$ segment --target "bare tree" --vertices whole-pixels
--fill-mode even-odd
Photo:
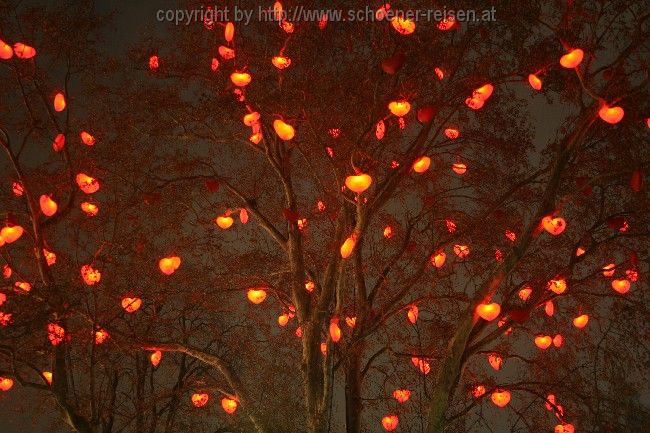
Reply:
[[[221,22],[208,19],[151,33],[122,56],[105,51],[108,18],[85,3],[31,9],[20,4],[3,6],[0,82],[4,83],[1,143],[5,153],[0,194],[5,221],[0,245],[5,275],[0,293],[0,375],[51,396],[70,427],[82,433],[207,431],[248,432],[479,431],[632,431],[647,419],[648,347],[648,196],[643,181],[647,166],[647,13],[639,3],[577,2],[502,2],[468,6],[480,20],[414,20],[390,14],[403,5],[376,5],[368,19],[351,21],[332,15],[275,22]],[[430,3],[413,1],[409,10],[431,11]],[[326,9],[346,14],[360,10],[356,5]],[[285,12],[322,9],[284,4]]]

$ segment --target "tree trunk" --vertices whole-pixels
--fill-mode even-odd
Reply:
[[[360,361],[363,353],[363,349],[360,343],[349,355],[345,370],[346,378],[345,395],[346,411],[346,433],[359,433],[361,426],[361,415],[363,408],[361,397],[361,387],[363,379],[361,373]]]
[[[320,329],[312,320],[302,324],[302,342],[303,346],[302,365],[303,384],[308,416],[308,433],[323,433],[325,430],[325,423],[322,396],[323,398],[323,383],[324,379],[320,347]]]
[[[449,405],[449,401],[457,385],[460,375],[462,358],[473,324],[472,315],[468,314],[463,320],[453,338],[449,343],[446,356],[438,372],[431,402],[429,408],[429,412],[426,433],[443,433],[446,426],[446,413]]]

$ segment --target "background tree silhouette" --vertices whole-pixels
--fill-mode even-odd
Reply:
[[[83,1],[54,5],[11,3],[0,6],[1,158],[1,208],[0,369],[2,396],[17,413],[23,407],[12,395],[31,389],[30,398],[50,397],[63,416],[49,430],[87,432],[358,432],[639,431],[648,417],[648,195],[643,180],[648,167],[648,14],[642,4],[623,2],[469,2],[454,7],[482,12],[494,9],[496,20],[400,21],[391,12],[433,9],[427,1],[402,4],[371,4],[375,20],[339,21],[335,17],[277,22],[214,22],[207,19],[185,25],[156,22],[157,5],[150,10],[150,27],[135,35],[112,35],[110,27],[124,19],[125,10],[106,13]],[[355,12],[358,4],[307,5],[305,10]],[[207,11],[207,6],[182,4],[179,9]],[[238,2],[237,7],[257,11],[258,4]],[[290,14],[299,6],[285,1],[281,7]]]

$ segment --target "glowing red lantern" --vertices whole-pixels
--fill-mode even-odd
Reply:
[[[99,190],[100,186],[99,182],[94,178],[83,173],[79,173],[76,177],[76,183],[84,193],[89,194],[95,193]]]
[[[583,314],[573,319],[573,324],[576,328],[580,329],[584,328],[587,324],[589,320],[589,316],[585,314]]]
[[[499,371],[502,367],[503,363],[503,359],[499,354],[495,353],[490,353],[488,356],[488,361],[491,367],[495,370]]]
[[[528,79],[528,81],[530,85],[533,89],[538,91],[541,90],[542,86],[542,81],[534,74],[529,74]]]
[[[65,135],[63,134],[58,134],[55,138],[53,142],[53,149],[55,152],[59,152],[63,150],[65,146]]]
[[[237,400],[232,398],[224,397],[221,402],[222,407],[225,412],[229,414],[232,414],[237,410],[238,404]]]
[[[555,236],[559,235],[564,231],[566,227],[566,223],[564,219],[559,217],[546,216],[542,218],[542,225],[544,229],[549,233]]]
[[[234,223],[234,219],[228,215],[222,215],[224,216],[220,216],[215,219],[215,222],[221,229],[226,230],[230,228],[233,224]]]
[[[481,303],[476,306],[476,312],[478,316],[487,321],[491,321],[498,317],[501,311],[500,304],[496,303]]]
[[[160,351],[154,351],[150,356],[150,361],[151,363],[154,368],[158,366],[161,361],[162,357],[162,352]]]
[[[85,284],[91,286],[95,285],[100,282],[101,278],[101,272],[90,265],[83,265],[80,270],[82,278]]]
[[[388,104],[389,111],[394,115],[398,117],[402,117],[406,115],[410,110],[411,106],[409,102],[405,100],[401,100],[397,101],[393,101]]]
[[[225,27],[224,32],[224,37],[227,42],[231,42],[232,41],[234,37],[235,29],[234,25],[232,22],[228,22]]]
[[[564,55],[560,58],[560,63],[562,67],[570,69],[578,66],[581,62],[583,60],[584,54],[583,50],[577,48],[572,50],[568,53]]]
[[[95,331],[94,336],[94,343],[97,345],[103,344],[109,337],[109,335],[107,331],[103,329],[99,329]]]
[[[527,286],[519,290],[518,295],[521,300],[526,301],[529,299],[531,292],[532,294],[532,288],[529,286]]]
[[[170,275],[174,273],[179,267],[181,263],[180,257],[176,256],[169,256],[171,257],[166,257],[159,260],[159,267],[162,273],[166,275]]]
[[[57,257],[55,253],[44,248],[43,250],[43,254],[46,260],[47,265],[49,266],[53,266],[56,262]]]
[[[511,395],[509,391],[505,390],[495,390],[491,395],[491,399],[493,403],[497,406],[501,408],[507,406],[511,399]]]
[[[562,424],[556,425],[554,429],[554,433],[575,433],[575,429],[573,425],[569,423],[565,424]]]
[[[13,57],[14,53],[12,47],[8,44],[1,40],[0,41],[0,59],[7,60],[11,59]]]
[[[59,92],[55,95],[53,106],[55,111],[58,112],[65,110],[66,106],[66,101],[65,96],[63,93]]]
[[[239,87],[245,87],[251,82],[252,78],[250,74],[245,72],[235,72],[231,74],[230,78],[233,84],[234,84]]]
[[[565,292],[567,288],[567,283],[565,279],[563,278],[556,278],[551,280],[550,280],[547,285],[548,289],[557,294],[561,294]]]
[[[282,119],[276,119],[273,123],[273,127],[275,131],[279,138],[283,140],[288,141],[293,139],[295,135],[295,131],[293,127],[289,124],[285,123]]]
[[[191,401],[195,407],[199,408],[204,406],[208,403],[209,399],[209,395],[206,393],[194,393],[191,397]]]
[[[148,64],[150,70],[157,70],[159,67],[159,59],[157,55],[154,55],[150,56]]]
[[[461,245],[457,244],[453,246],[454,253],[458,256],[457,257],[461,259],[465,258],[469,255],[470,251],[469,247],[465,245]]]
[[[345,184],[348,189],[359,194],[362,193],[368,189],[372,183],[372,178],[370,175],[361,173],[362,174],[348,176],[346,177]]]
[[[462,175],[466,173],[467,169],[467,168],[466,164],[462,163],[454,163],[452,166],[452,170],[456,173]]]
[[[613,276],[615,272],[616,264],[612,263],[603,266],[602,271],[603,276],[607,277],[611,277]]]
[[[235,56],[235,51],[232,49],[225,46],[218,46],[218,51],[221,57],[226,60],[233,59]]]
[[[82,202],[80,205],[81,209],[86,215],[91,217],[96,216],[99,210],[97,205],[94,204],[89,202]]]
[[[405,35],[409,35],[414,32],[416,27],[416,23],[411,19],[406,18],[396,15],[390,21],[393,28],[400,34]]]
[[[446,254],[444,251],[440,251],[431,256],[430,260],[433,265],[437,268],[439,268],[443,266],[446,260]]]
[[[599,117],[604,121],[610,124],[615,124],[621,121],[624,116],[624,112],[623,108],[618,106],[614,107],[610,107],[604,104],[599,111]]]
[[[54,215],[57,211],[58,207],[57,203],[48,195],[41,195],[39,201],[40,207],[42,212],[45,216],[50,217]]]
[[[474,385],[471,392],[474,398],[478,398],[482,396],[486,393],[486,387],[483,385]]]
[[[80,134],[81,141],[88,146],[92,146],[95,145],[96,141],[95,137],[89,133],[83,130]]]
[[[329,330],[330,336],[332,340],[334,343],[338,343],[340,341],[341,337],[341,330],[339,326],[339,321],[338,317],[335,317],[330,320]]]
[[[426,156],[422,156],[416,160],[413,164],[413,170],[417,173],[422,173],[426,172],[429,168],[431,163],[431,159]]]
[[[8,391],[12,388],[14,383],[12,379],[4,377],[0,377],[0,391],[4,391],[4,392]]]
[[[449,127],[451,128],[446,128],[444,132],[446,136],[450,139],[457,139],[460,135],[460,131],[456,128],[455,128]]]
[[[32,287],[32,286],[29,282],[21,281],[17,281],[13,284],[16,288],[24,291],[27,292],[31,291]]]
[[[629,290],[631,285],[629,280],[625,279],[616,279],[611,281],[611,287],[617,292],[621,294],[626,294]]]
[[[272,63],[277,69],[281,70],[285,69],[291,65],[291,59],[288,57],[281,55],[277,56],[275,56],[271,59]]]
[[[549,336],[539,335],[535,337],[534,342],[537,347],[543,350],[547,349],[552,343],[552,338]]]
[[[416,324],[418,317],[419,310],[417,306],[413,305],[408,308],[407,314],[407,318],[411,324]]]
[[[64,340],[65,336],[65,329],[59,325],[55,323],[49,323],[47,328],[48,330],[48,338],[51,344],[55,346],[59,344]]]
[[[447,31],[453,29],[456,24],[456,21],[455,16],[449,16],[438,22],[437,27],[439,30],[443,31]]]
[[[266,299],[267,295],[266,289],[264,288],[250,288],[247,292],[247,297],[250,302],[257,305],[257,304],[261,304]]]
[[[14,52],[17,57],[21,59],[30,59],[36,55],[36,50],[32,47],[20,42],[14,43]]]
[[[393,398],[400,403],[404,403],[410,399],[411,394],[410,390],[406,389],[396,389],[393,393]]]
[[[133,313],[139,309],[141,307],[142,301],[140,298],[136,297],[124,297],[121,302],[122,308],[128,313]]]
[[[347,237],[340,249],[340,254],[343,259],[347,259],[352,253],[355,247],[356,243],[356,239],[354,235]]]
[[[0,238],[8,244],[10,244],[16,241],[21,237],[24,232],[24,230],[21,226],[17,225],[7,225],[0,230]]]
[[[545,313],[546,315],[550,317],[551,316],[554,314],[554,305],[553,301],[550,300],[546,302],[544,307]]]
[[[399,421],[399,419],[397,415],[387,415],[382,418],[381,423],[385,430],[388,431],[392,431],[396,429],[398,425]]]

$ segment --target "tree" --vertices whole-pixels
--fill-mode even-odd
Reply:
[[[643,180],[647,167],[647,14],[640,4],[604,2],[472,4],[479,20],[410,20],[384,5],[362,20],[346,21],[334,14],[359,11],[355,5],[304,19],[225,23],[206,18],[187,26],[166,25],[164,36],[152,32],[125,55],[109,52],[103,42],[108,18],[85,3],[40,9],[10,4],[0,26],[4,110],[2,120],[2,255],[5,273],[0,333],[0,375],[52,397],[67,423],[77,432],[235,431],[242,432],[408,431],[610,431],[638,426],[649,410],[639,397],[648,381],[648,196]],[[407,8],[426,12],[431,5],[414,0]]]

